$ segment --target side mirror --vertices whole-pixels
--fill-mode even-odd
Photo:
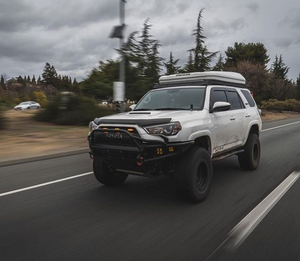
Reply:
[[[136,106],[136,105],[137,104],[133,104],[128,107],[132,110],[134,110]]]
[[[262,115],[262,110],[258,108],[259,115]]]
[[[217,112],[230,110],[231,108],[231,107],[230,103],[226,102],[215,102],[212,109],[212,112]]]

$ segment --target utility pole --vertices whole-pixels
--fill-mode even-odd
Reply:
[[[124,42],[124,30],[126,25],[125,24],[125,8],[126,0],[120,0],[120,25],[118,26],[114,26],[112,33],[110,34],[110,38],[119,38],[120,40],[120,45],[121,57],[119,73],[119,82],[114,82],[114,97],[115,101],[120,102],[121,102],[121,112],[124,112],[125,91],[125,58],[122,51],[123,46]],[[116,89],[116,93],[115,95],[115,91]]]
[[[121,112],[124,112],[125,102],[125,89],[126,91],[125,84],[125,58],[122,51],[123,46],[124,42],[124,33],[123,33],[125,26],[125,8],[126,0],[120,0],[120,23],[123,29],[122,32],[120,39],[120,48],[122,56],[121,55],[120,68],[120,82],[123,82],[124,86],[124,100],[121,104]]]

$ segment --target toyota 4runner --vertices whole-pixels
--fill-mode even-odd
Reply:
[[[254,170],[259,166],[261,149],[259,138],[262,124],[259,112],[250,92],[245,86],[245,79],[240,73],[209,71],[162,76],[152,90],[145,94],[132,111],[95,119],[90,123],[88,139],[92,157],[94,175],[99,182],[106,185],[118,185],[124,182],[129,174],[151,177],[162,175],[168,175],[175,178],[178,190],[183,195],[196,202],[204,200],[208,194],[212,183],[213,170],[212,161],[221,159],[237,154],[240,167],[245,170]]]

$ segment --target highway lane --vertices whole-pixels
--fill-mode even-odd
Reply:
[[[300,196],[299,198],[300,185],[299,180],[278,203],[247,239],[246,239],[245,243],[229,258],[234,257],[230,260],[243,260],[247,261],[254,260],[300,260],[300,253],[299,249],[300,237],[300,224],[299,220],[300,208]]]
[[[116,188],[109,188],[99,185],[91,175],[2,197],[0,197],[0,246],[1,260],[142,260],[205,260],[213,253],[211,259],[218,258],[223,261],[227,254],[222,250],[215,252],[227,237],[228,232],[287,176],[299,164],[300,146],[300,123],[286,127],[263,132],[261,136],[263,151],[260,168],[254,172],[247,172],[240,170],[236,157],[214,163],[214,183],[210,194],[206,201],[200,204],[190,204],[177,197],[173,181],[168,178],[148,179],[130,176],[123,186]],[[86,154],[4,167],[0,168],[0,193],[91,171],[91,163]],[[263,124],[266,129],[297,121],[297,119]],[[238,250],[243,254],[243,246],[247,249],[248,243],[260,230],[261,224]],[[280,223],[281,218],[276,211],[274,215],[279,219],[273,222]],[[232,256],[239,256],[239,251]]]

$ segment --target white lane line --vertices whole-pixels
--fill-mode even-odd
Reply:
[[[257,226],[269,212],[283,196],[287,192],[300,176],[300,172],[293,172],[265,198],[262,202],[258,205],[239,223],[229,232],[228,237],[222,245],[225,243],[226,249],[233,251],[236,250]]]
[[[25,191],[30,190],[41,187],[46,186],[57,183],[62,182],[73,179],[78,178],[92,174],[94,172],[89,172],[85,173],[69,177],[61,179],[48,182],[39,184],[37,185],[32,186],[19,189],[3,193],[0,194],[0,198],[1,197],[17,193]]]
[[[284,127],[293,125],[298,124],[300,123],[300,121],[296,121],[298,122],[295,122],[287,124],[282,125],[275,127],[270,128],[262,130],[262,132],[264,132],[280,128],[283,128]]]

